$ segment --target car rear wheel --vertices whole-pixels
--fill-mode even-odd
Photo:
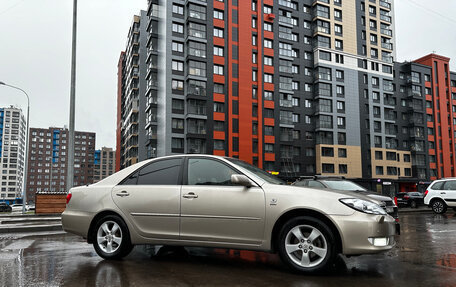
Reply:
[[[118,216],[114,215],[106,215],[97,222],[93,232],[93,245],[95,250],[100,257],[107,259],[120,259],[126,256],[131,252],[133,245],[131,244],[129,232],[127,227],[123,220]]]
[[[410,204],[411,208],[417,208],[417,202],[413,200],[413,202],[412,200]]]
[[[324,222],[311,217],[303,216],[291,219],[283,226],[279,234],[279,255],[284,263],[294,270],[303,273],[311,273],[323,271],[332,265],[334,258],[336,254],[335,249],[334,237],[330,228]]]
[[[437,214],[441,214],[445,213],[447,208],[445,203],[441,199],[437,199],[432,202],[432,210]]]

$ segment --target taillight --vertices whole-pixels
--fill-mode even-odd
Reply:
[[[429,191],[430,190],[426,190],[424,194],[424,197],[426,197]]]
[[[72,197],[72,193],[70,192],[69,192],[66,197],[66,204],[68,204]]]
[[[394,197],[394,201],[396,206],[398,206],[397,197]]]
[[[402,198],[407,199],[411,198],[407,195],[406,195]]]

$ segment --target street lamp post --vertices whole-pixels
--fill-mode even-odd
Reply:
[[[22,89],[18,87],[10,85],[0,81],[0,85],[2,85],[16,89],[22,92],[26,95],[27,99],[27,112],[26,133],[26,147],[24,159],[24,181],[22,193],[23,201],[22,213],[24,214],[26,213],[27,193],[27,175],[28,163],[29,141],[29,120],[30,104],[30,100],[28,94]]]
[[[76,72],[76,47],[77,25],[77,0],[73,0],[73,9],[72,44],[72,49],[71,72],[70,102],[69,124],[68,153],[67,178],[67,194],[73,186],[74,182],[74,147],[75,125],[75,106]]]

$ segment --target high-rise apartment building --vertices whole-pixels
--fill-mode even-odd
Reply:
[[[94,170],[93,183],[97,182],[111,175],[115,172],[115,165],[116,167],[115,156],[116,152],[111,148],[103,147],[99,150],[95,150],[94,155]]]
[[[150,141],[138,145],[154,151],[146,157],[160,156],[176,153],[205,153],[237,157],[286,178],[312,174],[339,175],[358,180],[372,189],[390,193],[400,190],[413,190],[418,182],[425,182],[434,177],[452,173],[452,160],[444,158],[433,163],[422,162],[422,157],[432,151],[420,143],[413,130],[421,137],[422,128],[430,132],[428,122],[414,122],[413,113],[425,113],[426,101],[422,98],[423,109],[415,111],[412,90],[416,88],[407,80],[415,67],[423,76],[431,73],[424,65],[433,66],[427,57],[414,63],[395,63],[394,3],[390,0],[307,0],[299,1],[281,0],[169,1],[149,0],[146,51],[146,93],[138,96],[145,99],[146,107],[138,111],[146,116],[145,129],[139,129]],[[441,101],[434,106],[435,121],[448,115],[441,112],[445,105]],[[439,59],[437,68],[441,75],[449,74],[447,61]],[[443,147],[434,149],[437,157],[440,150],[454,156],[447,143]],[[433,85],[433,97],[438,98],[444,91],[443,84],[434,84],[441,88],[436,96]],[[444,124],[440,124],[449,140],[451,131]],[[427,88],[423,77],[422,89]],[[440,83],[446,80],[445,76],[441,76]],[[407,74],[401,79],[399,73]]]
[[[0,108],[0,173],[1,177],[0,182],[0,202],[6,202],[9,204],[15,203],[17,199],[22,199],[24,167],[25,163],[24,159],[26,144],[26,122],[22,110],[12,106],[5,108]]]
[[[67,192],[66,186],[68,154],[68,138],[69,134],[67,128],[59,128],[51,127],[47,129],[39,128],[30,128],[30,137],[28,157],[27,192],[27,200],[33,202],[35,197],[36,192]],[[95,140],[95,133],[76,131],[75,136],[74,173],[74,186],[79,186],[93,183],[94,177],[94,162]]]
[[[145,149],[149,139],[144,132],[147,128],[145,108],[146,110],[146,71],[147,73],[146,60],[147,52],[146,50],[148,17],[145,11],[141,11],[140,16],[134,16],[133,21],[128,33],[126,51],[121,53],[118,65],[118,92],[117,129],[117,155],[118,169],[128,166],[150,157],[151,150]]]

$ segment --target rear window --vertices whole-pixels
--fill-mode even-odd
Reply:
[[[445,182],[441,181],[442,182],[437,182],[432,185],[431,188],[431,189],[436,190],[442,190],[443,188],[443,186]]]

